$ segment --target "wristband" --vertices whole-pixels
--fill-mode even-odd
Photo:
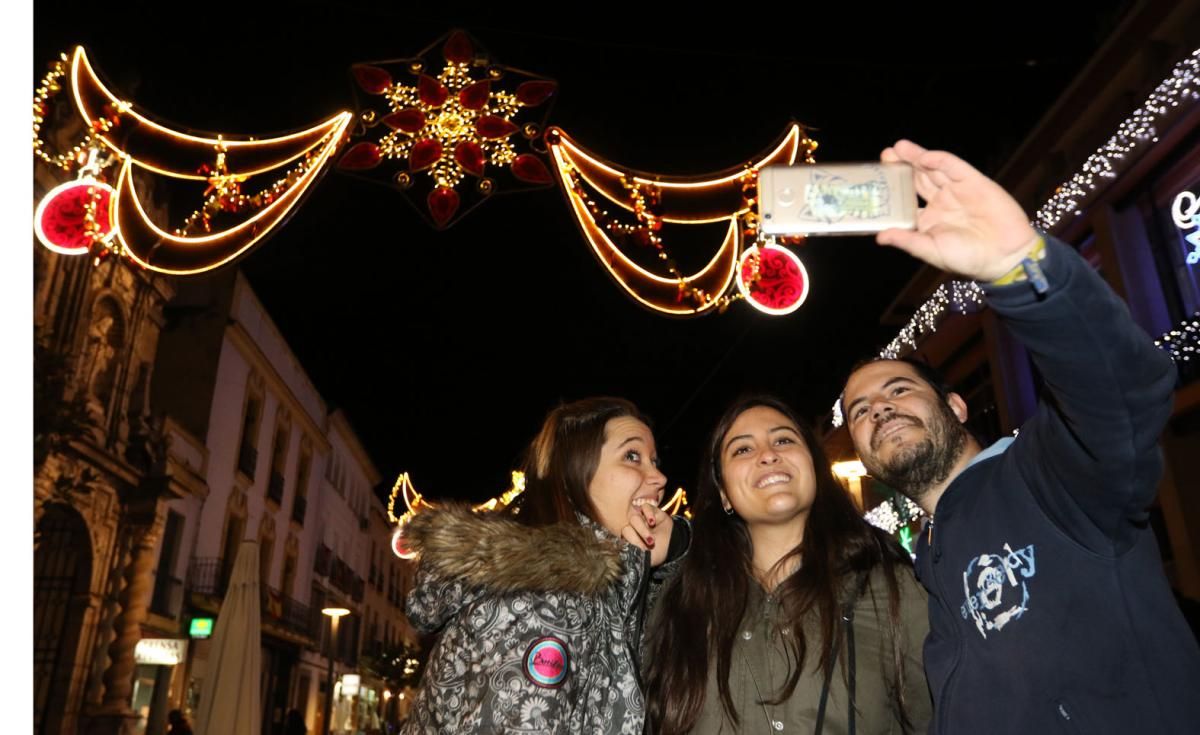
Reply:
[[[991,282],[992,286],[1003,286],[1027,279],[1038,294],[1045,294],[1048,290],[1048,282],[1038,262],[1046,257],[1045,242],[1043,237],[1039,234],[1033,247],[1021,262],[1002,277]]]

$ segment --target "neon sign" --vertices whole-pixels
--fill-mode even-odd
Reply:
[[[1182,191],[1176,197],[1172,205],[1172,215],[1175,225],[1182,230],[1193,229],[1190,233],[1184,235],[1184,239],[1191,246],[1192,250],[1186,254],[1185,260],[1188,265],[1194,265],[1200,261],[1200,201],[1194,193],[1187,191]]]

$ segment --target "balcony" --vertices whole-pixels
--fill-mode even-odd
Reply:
[[[294,500],[291,517],[291,519],[302,526],[304,523],[306,512],[306,498],[301,495],[297,495]]]
[[[313,623],[312,612],[308,606],[288,596],[283,595],[280,591],[263,584],[262,589],[261,609],[264,622],[270,622],[286,630],[301,636],[313,637]]]
[[[257,452],[256,448],[247,443],[243,443],[240,447],[237,464],[237,469],[248,478],[253,481],[257,463]]]
[[[273,501],[279,506],[282,502],[284,487],[284,477],[279,472],[271,471],[267,489],[267,498]]]
[[[156,578],[153,594],[150,605],[150,612],[177,621],[182,608],[183,594],[183,581],[177,578],[166,576]]]
[[[189,570],[187,587],[191,592],[216,597],[223,597],[227,588],[231,568],[227,568],[220,557],[197,557],[192,560]]]

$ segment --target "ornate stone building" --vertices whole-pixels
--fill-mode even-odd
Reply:
[[[135,648],[152,599],[154,550],[164,517],[164,499],[183,491],[167,479],[162,428],[150,417],[149,392],[164,304],[173,295],[170,283],[114,257],[96,264],[89,256],[62,256],[35,245],[34,270],[35,359],[34,494],[34,725],[36,733],[120,732],[130,727]],[[45,168],[35,170],[35,194],[39,196],[60,182]]]

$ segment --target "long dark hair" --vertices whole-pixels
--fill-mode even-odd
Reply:
[[[903,657],[900,645],[899,594],[894,566],[911,563],[901,547],[880,531],[866,523],[832,474],[826,455],[812,433],[788,405],[773,396],[755,395],[736,401],[714,427],[700,470],[693,507],[693,542],[679,575],[664,591],[651,629],[646,675],[648,714],[656,732],[670,734],[691,731],[702,709],[710,667],[715,665],[718,689],[725,712],[735,726],[740,720],[729,685],[734,639],[744,618],[750,585],[754,583],[752,542],[746,525],[738,516],[725,514],[721,499],[721,446],[734,421],[747,410],[761,405],[778,411],[796,426],[811,456],[816,480],[816,491],[801,544],[790,551],[787,558],[800,557],[804,563],[774,591],[792,628],[787,640],[790,668],[787,683],[767,704],[778,704],[791,696],[803,672],[810,649],[816,647],[818,665],[827,676],[836,664],[830,654],[845,589],[878,565],[886,578],[890,633],[896,678],[892,685],[900,717],[904,720],[903,685]],[[804,635],[803,622],[813,611],[819,619],[820,640],[809,642]]]
[[[649,421],[631,401],[613,397],[592,397],[557,406],[547,415],[539,432],[528,447],[523,465],[527,486],[521,497],[516,518],[527,525],[545,525],[561,522],[578,523],[576,512],[582,513],[593,521],[600,522],[587,493],[599,462],[600,453],[605,440],[605,427],[611,419],[629,416],[649,425]]]

